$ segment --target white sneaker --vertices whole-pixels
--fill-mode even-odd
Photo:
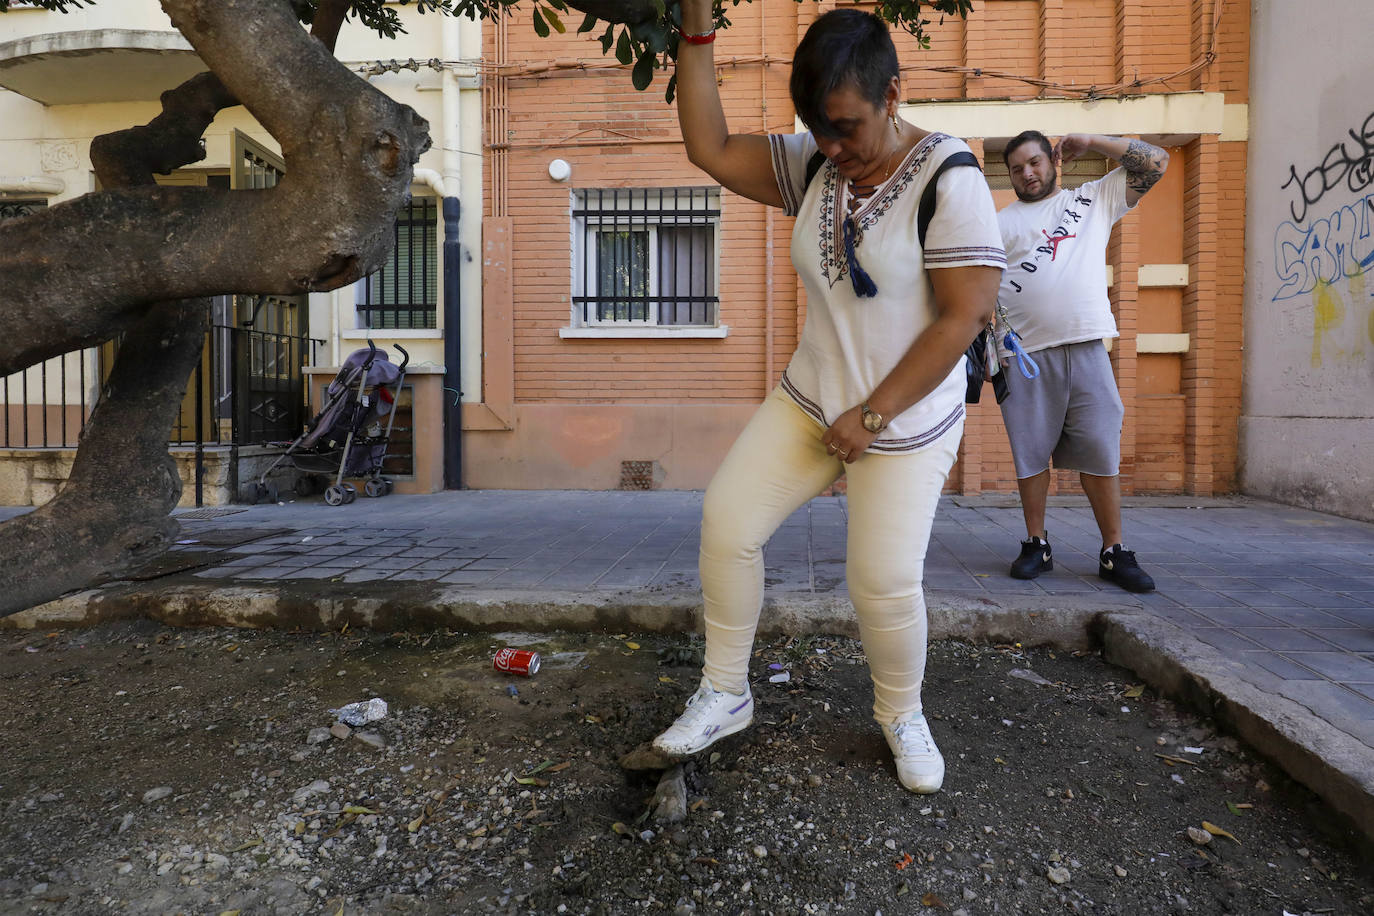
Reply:
[[[709,681],[703,676],[699,689],[687,702],[685,710],[667,730],[654,739],[653,746],[661,752],[673,756],[685,756],[697,753],[722,738],[742,730],[752,723],[753,704],[752,695],[747,689],[743,696],[714,690]]]
[[[906,719],[890,725],[883,724],[882,730],[893,753],[900,781],[905,788],[920,795],[938,792],[942,785],[945,767],[943,758],[933,739],[927,721],[922,713],[916,713]]]

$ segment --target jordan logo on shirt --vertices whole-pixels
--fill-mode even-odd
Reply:
[[[1051,236],[1048,231],[1042,229],[1042,232],[1050,243],[1050,252],[1052,263],[1056,258],[1059,244],[1068,239],[1076,238],[1076,234],[1057,234],[1063,231],[1062,228],[1056,230],[1057,235]]]

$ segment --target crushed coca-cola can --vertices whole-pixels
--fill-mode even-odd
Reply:
[[[540,657],[538,653],[533,651],[510,648],[503,648],[497,652],[494,658],[494,668],[498,671],[517,674],[527,677],[532,676],[538,672],[540,665]]]

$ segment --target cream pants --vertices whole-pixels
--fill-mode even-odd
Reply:
[[[747,689],[747,669],[764,595],[763,545],[786,518],[832,483],[844,470],[847,474],[848,530],[846,576],[874,686],[874,718],[889,724],[920,710],[927,645],[927,619],[922,587],[924,561],[938,499],[953,463],[962,432],[962,422],[922,451],[901,455],[865,454],[847,467],[820,443],[824,430],[779,389],[774,391],[750,420],[709,485],[704,500],[700,556],[706,632],[705,674],[716,689],[741,694]]]

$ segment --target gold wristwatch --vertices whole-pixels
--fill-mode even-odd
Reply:
[[[871,409],[869,404],[866,402],[861,405],[862,419],[862,424],[867,431],[874,433],[880,433],[885,427],[884,419],[881,414],[875,412]]]

